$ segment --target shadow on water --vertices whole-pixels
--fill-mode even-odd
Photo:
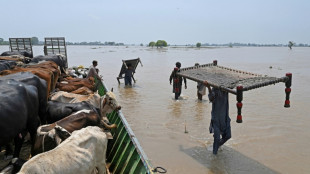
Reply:
[[[208,147],[198,147],[198,146],[186,149],[185,150],[181,144],[178,149],[183,152],[197,161],[208,169],[212,173],[216,173],[216,174],[220,173],[239,174],[277,174],[279,173],[252,159],[231,148],[224,145],[219,150],[217,155],[213,155],[212,150],[212,144]]]

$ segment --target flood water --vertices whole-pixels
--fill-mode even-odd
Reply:
[[[119,102],[122,106],[122,111],[154,168],[160,166],[166,169],[171,174],[242,173],[310,173],[310,111],[310,74],[310,48],[294,48],[290,50],[285,47],[257,47],[213,48],[166,48],[160,49],[144,47],[137,47],[67,46],[69,66],[83,65],[88,67],[94,59],[98,60],[99,68],[105,83],[109,88],[113,88]],[[232,132],[232,138],[221,148],[215,157],[212,153],[213,135],[208,132],[211,114],[211,104],[205,95],[202,102],[197,100],[195,82],[188,80],[188,89],[182,89],[181,100],[175,101],[172,92],[172,87],[169,83],[169,76],[177,61],[181,62],[183,67],[193,66],[196,62],[202,64],[210,63],[214,60],[218,60],[219,65],[270,76],[283,77],[288,72],[293,73],[293,78],[290,108],[284,108],[285,94],[285,84],[281,83],[245,92],[243,96],[243,123],[239,124],[235,122],[237,113],[235,95],[230,94],[230,112]],[[143,66],[137,66],[135,77],[138,82],[131,88],[124,88],[124,80],[119,86],[116,79],[122,64],[122,59],[133,59],[138,57],[142,60]],[[34,48],[34,55],[43,54],[43,46]],[[8,46],[0,46],[0,52],[8,50]],[[185,125],[188,132],[185,134]]]

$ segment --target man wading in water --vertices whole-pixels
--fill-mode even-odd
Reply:
[[[210,133],[214,133],[213,154],[215,154],[216,155],[219,148],[221,146],[228,140],[231,138],[231,129],[230,122],[231,120],[229,116],[229,110],[228,93],[217,88],[211,88],[207,81],[202,82],[208,89],[209,93],[208,97],[209,97],[210,102],[212,102],[211,121],[209,129]],[[222,138],[219,137],[222,136]]]
[[[176,62],[176,66],[172,72],[170,76],[169,82],[170,80],[170,86],[172,82],[172,78],[173,80],[173,93],[175,93],[175,99],[177,100],[181,94],[182,85],[182,81],[184,78],[185,89],[187,89],[187,87],[186,78],[180,77],[182,76],[177,76],[176,73],[180,71],[181,65],[181,63],[180,62]]]

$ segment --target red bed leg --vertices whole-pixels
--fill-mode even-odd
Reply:
[[[290,98],[291,89],[290,86],[291,88],[292,78],[292,73],[286,73],[286,75],[289,79],[290,80],[286,81],[285,86],[286,84],[285,94],[286,92],[286,98],[285,102],[284,107],[289,108],[290,106],[290,102],[289,98]]]
[[[238,101],[236,105],[238,110],[238,113],[236,122],[238,123],[242,123],[242,118],[241,111],[242,107],[243,103],[242,105],[243,93],[243,86],[237,86],[237,97],[236,95],[237,101]]]

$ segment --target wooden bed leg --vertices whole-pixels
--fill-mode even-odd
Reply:
[[[291,88],[292,78],[292,73],[286,73],[286,75],[289,79],[290,80],[286,81],[285,86],[286,84],[285,94],[286,92],[286,98],[285,102],[284,107],[289,108],[290,106],[290,102],[289,98],[290,98],[291,89],[290,86]]]
[[[238,123],[242,123],[242,118],[241,111],[242,107],[243,103],[242,105],[243,93],[243,86],[237,86],[237,93],[236,97],[238,102],[237,103],[236,105],[238,110],[238,113],[236,122]]]
[[[136,82],[136,81],[133,75],[132,78],[134,82],[135,84]]]
[[[121,78],[117,77],[118,84],[120,85],[120,80],[119,79]]]

